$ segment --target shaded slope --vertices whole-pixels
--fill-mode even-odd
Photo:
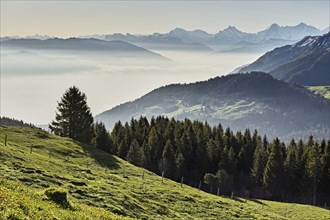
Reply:
[[[304,88],[273,79],[270,75],[262,73],[252,73],[250,74],[237,74],[214,78],[207,81],[181,85],[170,85],[157,89],[134,101],[123,104],[102,113],[96,116],[96,120],[103,121],[110,129],[117,120],[128,121],[133,117],[146,116],[150,118],[154,115],[165,115],[169,117],[174,117],[178,119],[190,118],[208,122],[213,125],[220,123],[235,130],[244,130],[245,128],[256,129],[272,138],[278,136],[285,140],[293,137],[298,138],[307,138],[310,134],[314,134],[317,138],[328,137],[330,119],[329,114],[329,101],[325,100],[320,97],[313,94]]]
[[[138,218],[164,219],[168,218],[187,219],[239,219],[243,218],[262,219],[326,219],[329,214],[329,210],[306,205],[290,204],[258,200],[246,200],[239,198],[230,199],[218,196],[211,195],[193,188],[173,182],[167,179],[162,183],[161,178],[154,174],[132,165],[118,158],[88,146],[83,146],[67,138],[63,138],[52,135],[38,129],[17,127],[2,127],[0,129],[0,138],[7,134],[9,138],[8,147],[0,142],[0,171],[3,177],[0,183],[0,199],[1,208],[0,218],[4,218],[6,213],[11,215],[11,218],[22,218],[26,217],[48,219],[60,218],[73,219],[80,218],[84,214],[83,219],[94,219],[102,215],[103,219],[120,218],[110,212]],[[49,187],[61,187],[69,191],[69,199],[73,204],[74,210],[64,210],[56,206],[41,195]],[[16,198],[24,191],[21,199]],[[145,179],[141,179],[143,172]],[[29,152],[32,145],[32,153]]]
[[[235,71],[241,72],[260,71],[266,72],[277,78],[285,81],[302,85],[329,85],[330,81],[330,33],[325,34],[325,35],[313,37],[306,37],[297,43],[292,45],[288,45],[283,47],[277,48],[267,53],[251,64]]]

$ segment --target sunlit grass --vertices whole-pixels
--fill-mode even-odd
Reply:
[[[324,98],[329,99],[330,99],[330,86],[311,86],[307,87],[307,88],[315,93],[317,93],[324,97]]]
[[[21,219],[27,218],[36,219],[110,219],[125,216],[142,219],[279,219],[329,219],[330,211],[325,209],[306,205],[291,204],[259,200],[248,200],[240,198],[233,199],[212,195],[186,185],[181,186],[177,183],[167,179],[162,183],[161,177],[141,168],[136,167],[119,158],[100,151],[90,146],[81,145],[67,138],[56,137],[38,129],[18,127],[0,127],[0,171],[1,175],[0,188],[0,219],[12,218]],[[69,208],[65,208],[49,199],[44,192],[51,187],[68,192]],[[7,146],[4,145],[4,138],[6,134],[8,138]]]

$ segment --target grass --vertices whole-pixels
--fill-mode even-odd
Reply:
[[[307,87],[307,88],[315,93],[319,94],[325,98],[328,99],[330,99],[330,86],[311,86]]]
[[[5,127],[1,126],[0,131],[0,219],[127,219],[131,218],[146,219],[330,219],[330,211],[323,208],[305,205],[283,203],[261,200],[247,200],[240,198],[233,199],[212,195],[185,185],[181,186],[177,183],[167,179],[162,183],[161,177],[141,168],[136,167],[118,158],[88,146],[80,144],[69,139],[55,136],[38,129],[19,127]],[[58,192],[65,204],[66,198],[68,204],[64,206],[56,199],[51,199],[46,192]],[[8,138],[8,142],[6,147],[3,140],[6,134]],[[144,172],[144,179],[141,178]]]

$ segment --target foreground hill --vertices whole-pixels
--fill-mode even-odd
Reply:
[[[289,82],[309,86],[326,85],[330,85],[330,31],[326,34],[321,36],[307,37],[304,38],[296,44],[284,46],[273,50],[267,53],[251,64],[236,71],[240,72],[261,71],[269,73],[274,77]]]
[[[6,147],[3,142],[0,143],[0,172],[2,177],[0,181],[0,219],[7,219],[126,219],[121,216],[129,216],[133,218],[156,219],[174,218],[179,219],[236,219],[242,218],[247,219],[327,219],[330,214],[329,210],[321,208],[305,205],[281,203],[262,200],[253,200],[238,198],[231,199],[213,195],[198,190],[185,185],[181,185],[165,178],[163,183],[160,177],[143,169],[134,166],[118,158],[89,146],[82,145],[69,139],[51,135],[39,129],[26,127],[10,127],[0,126],[0,137],[3,141],[5,134],[8,138]],[[50,192],[49,187],[61,192],[67,191],[69,205],[57,204],[46,197],[45,192]]]
[[[102,113],[96,116],[96,120],[104,122],[108,128],[112,128],[113,124],[119,119],[123,122],[128,121],[133,117],[145,116],[149,118],[155,115],[163,115],[180,119],[189,118],[207,122],[212,125],[220,123],[225,127],[228,126],[234,130],[244,130],[245,128],[256,129],[271,138],[279,137],[283,140],[288,140],[292,138],[306,138],[312,134],[317,138],[328,138],[329,132],[330,117],[329,108],[329,101],[322,98],[312,93],[305,88],[293,85],[277,80],[264,73],[256,72],[249,74],[237,74],[214,78],[206,81],[189,84],[177,85],[171,85],[159,88],[134,101],[123,104]]]

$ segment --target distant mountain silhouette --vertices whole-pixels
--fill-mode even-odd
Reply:
[[[212,52],[212,50],[218,52],[265,52],[273,49],[276,47],[294,43],[306,36],[313,35],[321,35],[323,32],[312,26],[310,26],[304,23],[301,23],[295,26],[280,26],[277,24],[273,24],[266,29],[256,33],[248,33],[240,31],[235,26],[230,26],[214,34],[208,33],[202,30],[196,30],[190,31],[180,28],[176,28],[165,34],[155,33],[151,35],[138,35],[115,33],[117,34],[99,35],[90,35],[85,37],[90,38],[90,37],[108,40],[120,40],[133,43],[148,49],[171,50],[182,50],[195,51]]]
[[[138,46],[122,41],[108,41],[96,39],[91,39],[71,38],[67,39],[53,38],[51,39],[42,40],[36,39],[5,39],[1,40],[1,45],[4,49],[8,49],[31,50],[41,50],[58,51],[80,53],[104,53],[108,54],[128,56],[137,55],[141,56],[157,58],[162,59],[166,59],[158,54]]]
[[[102,113],[96,116],[96,120],[104,122],[108,128],[111,128],[117,120],[128,121],[133,117],[146,116],[149,118],[158,115],[163,115],[180,119],[189,118],[208,122],[213,125],[221,123],[225,126],[229,126],[235,130],[242,130],[246,128],[255,129],[255,128],[271,137],[280,137],[287,140],[293,137],[298,138],[306,138],[311,134],[318,138],[324,137],[328,135],[330,130],[330,111],[329,113],[330,102],[319,96],[313,94],[305,88],[289,84],[275,79],[271,76],[267,74],[258,72],[247,74],[235,74],[216,78],[206,81],[189,84],[181,84],[171,85],[159,88],[134,101],[123,104]]]
[[[277,24],[273,24],[264,30],[254,33],[247,33],[240,30],[233,26],[229,26],[215,34],[211,34],[199,29],[190,31],[182,28],[176,28],[166,33],[156,33],[149,35],[130,34],[130,33],[125,34],[119,33],[98,35],[100,34],[81,36],[78,38],[90,39],[92,38],[101,40],[112,41],[123,41],[151,50],[172,50],[193,52],[193,51],[206,53],[221,52],[249,53],[254,52],[266,52],[275,48],[290,44],[294,44],[305,36],[311,36],[320,35],[328,32],[329,28],[321,30],[301,22],[300,24],[293,26],[281,26]],[[24,37],[27,39],[52,39],[53,37],[38,35]],[[16,36],[8,39],[17,39],[21,37]],[[7,39],[5,36],[0,39]]]
[[[283,47],[277,48],[267,53],[251,64],[236,70],[236,72],[240,72],[261,71],[266,72],[277,78],[288,82],[311,86],[314,85],[330,85],[330,32],[321,36],[309,36],[304,38],[300,41],[292,45],[288,45]]]

